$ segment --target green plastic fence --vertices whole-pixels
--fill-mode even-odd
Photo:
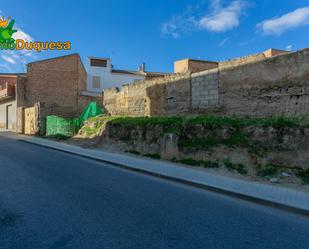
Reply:
[[[74,135],[75,131],[75,124],[73,119],[67,119],[56,116],[47,116],[47,125],[46,123],[47,136],[54,137],[71,137]]]
[[[46,125],[46,135],[49,137],[59,137],[68,138],[74,136],[74,135],[80,128],[87,119],[103,114],[103,113],[101,109],[96,102],[92,102],[88,104],[88,105],[84,110],[81,116],[77,118],[71,119],[66,119],[61,117],[55,116],[47,116]]]

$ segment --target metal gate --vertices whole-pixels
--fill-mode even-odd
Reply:
[[[25,134],[29,135],[33,135],[37,134],[38,130],[38,109],[35,105],[34,107],[26,108],[25,109],[25,121],[24,119],[25,125]]]

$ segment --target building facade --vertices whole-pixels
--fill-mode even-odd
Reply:
[[[0,129],[5,129],[14,130],[16,127],[16,110],[17,106],[16,99],[16,90],[17,82],[21,80],[20,79],[26,77],[22,74],[0,74]]]
[[[118,70],[113,68],[112,62],[110,58],[87,57],[87,91],[90,93],[97,93],[101,94],[106,88],[119,87],[125,83],[130,83],[134,82],[155,77],[161,77],[167,74],[164,73],[146,72],[145,67],[145,63],[142,64],[137,71],[131,70]]]
[[[25,108],[40,104],[40,118],[41,126],[44,126],[44,120],[47,115],[56,115],[69,118],[78,116],[90,101],[97,101],[101,104],[101,99],[97,97],[89,96],[83,94],[86,90],[86,71],[78,54],[69,55],[35,62],[27,64],[27,74],[4,74],[0,75],[0,128],[8,129],[13,131],[17,130],[18,116],[18,108],[23,107]]]

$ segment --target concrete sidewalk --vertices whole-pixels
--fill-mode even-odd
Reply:
[[[148,159],[134,157],[127,155],[105,152],[97,150],[85,149],[75,146],[36,137],[32,137],[5,132],[0,134],[2,136],[8,137],[13,139],[38,145],[76,155],[104,162],[120,167],[180,182],[231,195],[241,198],[276,207],[304,214],[309,215],[309,193],[299,191],[287,188],[232,178],[216,175],[206,172],[163,161]]]

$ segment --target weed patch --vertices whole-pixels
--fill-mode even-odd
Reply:
[[[249,140],[247,134],[246,134],[239,130],[236,130],[231,136],[231,137],[225,140],[223,140],[223,144],[224,144],[231,147],[234,146],[242,146],[247,145]]]
[[[264,177],[268,176],[272,176],[278,173],[279,169],[278,166],[273,165],[269,164],[265,165],[259,165],[256,170],[256,172],[257,176]]]
[[[144,154],[143,156],[148,157],[154,159],[161,159],[161,158],[160,154],[154,153],[146,153],[148,154]]]
[[[133,150],[125,150],[126,153],[131,153],[132,154],[139,155],[141,154],[137,151]]]
[[[190,158],[184,158],[186,159],[176,160],[177,159],[171,160],[178,163],[180,163],[185,164],[193,166],[201,166],[205,168],[218,168],[220,166],[218,162],[214,161],[204,160],[197,160]]]
[[[203,148],[208,148],[219,144],[222,142],[218,139],[213,137],[208,137],[210,138],[197,138],[193,139],[181,138],[179,139],[178,144],[180,147]]]
[[[243,146],[247,145],[249,140],[246,134],[240,131],[241,130],[236,130],[230,137],[225,139],[218,137],[197,138],[192,139],[184,138],[180,138],[178,144],[180,147],[197,148],[202,148],[200,149],[207,148],[205,149],[212,147],[217,146],[221,144],[231,147],[236,146]]]
[[[247,170],[245,166],[242,164],[237,164],[233,163],[229,160],[224,160],[223,162],[226,168],[230,170],[237,171],[239,173],[243,175],[247,174]]]
[[[301,169],[295,174],[300,178],[301,178],[304,184],[309,184],[309,169],[303,170],[305,169]]]
[[[218,162],[216,161],[202,161],[202,166],[205,168],[219,168],[220,166]]]

